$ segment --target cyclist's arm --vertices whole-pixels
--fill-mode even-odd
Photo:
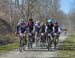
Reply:
[[[53,34],[55,30],[55,29],[53,26]]]
[[[18,23],[16,27],[16,33],[15,31],[16,35],[18,35],[20,30],[19,31],[20,27],[20,23]]]
[[[58,27],[58,32],[61,33],[61,29],[62,28]]]
[[[45,26],[45,32],[47,32],[47,28],[49,27]]]

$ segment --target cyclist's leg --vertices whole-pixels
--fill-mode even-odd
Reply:
[[[22,52],[22,48],[23,46],[22,42],[22,38],[23,37],[19,36],[20,40],[19,41],[19,51]]]
[[[23,39],[23,49],[25,52],[25,49],[27,44],[26,35]]]
[[[30,48],[32,48],[32,39],[31,37],[30,44]]]
[[[39,46],[40,38],[39,32],[37,32],[37,46]]]
[[[29,49],[32,48],[32,32],[29,32],[28,38],[29,36],[28,41],[28,47]],[[30,34],[31,34],[31,35],[30,36]]]
[[[35,32],[35,40],[36,48],[38,44],[37,39],[37,32]]]
[[[51,37],[50,42],[50,49],[52,46],[53,40],[53,36],[51,34],[50,39]]]
[[[59,43],[58,45],[59,41],[59,37],[60,35],[58,33],[56,41],[57,48],[59,45]]]
[[[29,34],[28,36],[29,30],[28,26],[26,29],[25,36],[25,44],[28,48],[28,42],[29,36],[28,38]]]
[[[58,34],[57,38],[57,42],[59,42],[59,40],[60,34]]]
[[[22,45],[22,39],[24,39],[20,36],[19,35],[20,40],[19,41],[19,47],[23,46]]]
[[[54,46],[56,50],[56,48],[57,42],[58,36],[56,36],[58,35],[54,36]]]

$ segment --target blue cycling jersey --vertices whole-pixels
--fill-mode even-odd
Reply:
[[[20,30],[22,34],[23,33],[27,30],[26,29],[25,23],[24,23],[17,25],[16,30],[17,33],[19,33]]]

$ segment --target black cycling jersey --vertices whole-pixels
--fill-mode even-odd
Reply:
[[[30,21],[29,24],[29,32],[32,32],[34,23],[32,22],[34,21]]]
[[[40,30],[41,34],[43,32],[45,32],[45,25],[43,25],[44,26],[41,26]]]
[[[54,26],[54,32],[57,33],[58,31],[59,26],[57,25],[58,26]]]
[[[53,28],[54,24],[53,23],[49,25],[48,23],[47,28],[48,33],[49,32],[53,32]]]

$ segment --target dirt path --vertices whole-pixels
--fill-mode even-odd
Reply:
[[[27,50],[23,52],[19,52],[18,49],[13,51],[11,51],[4,55],[0,56],[0,58],[50,58],[58,56],[57,55],[57,50],[47,51],[47,49],[45,48],[41,49],[39,48],[35,48],[35,47],[31,50]],[[66,37],[65,36],[61,36],[60,39],[60,41],[64,41]]]

